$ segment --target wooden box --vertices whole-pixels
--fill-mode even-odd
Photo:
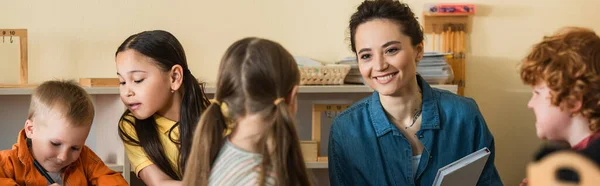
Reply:
[[[316,162],[318,157],[318,145],[317,141],[301,141],[300,143],[302,151],[303,156],[305,161],[308,162]]]
[[[120,83],[118,78],[80,78],[79,83],[81,86],[86,87],[117,87],[121,84]]]
[[[27,29],[0,29],[0,37],[2,37],[3,42],[11,42],[12,44],[13,37],[18,37],[19,39],[20,54],[19,73],[19,84],[12,84],[4,83],[0,82],[0,88],[4,88],[27,87],[32,87],[36,85],[29,85],[28,82],[28,34]]]
[[[349,105],[351,104],[313,104],[312,109],[312,127],[311,140],[315,142],[316,144],[316,156],[313,161],[325,162],[327,161],[327,157],[320,157],[320,153],[319,150],[321,147],[320,142],[321,144],[321,128],[322,130],[321,121],[322,113],[325,112],[341,112],[351,106]]]

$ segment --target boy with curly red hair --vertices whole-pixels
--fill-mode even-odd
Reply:
[[[537,136],[542,139],[568,142],[573,150],[582,150],[592,141],[600,138],[600,82],[600,39],[596,33],[589,29],[576,27],[567,27],[561,29],[553,35],[544,37],[543,41],[535,45],[527,57],[523,60],[520,70],[520,76],[524,83],[533,87],[533,95],[528,104],[529,108],[533,110],[536,116],[536,124]]]
[[[533,87],[533,95],[527,106],[534,111],[536,118],[536,131],[538,138],[554,141],[565,141],[569,143],[572,150],[581,151],[599,150],[589,145],[594,141],[598,144],[600,136],[600,39],[596,33],[590,29],[577,27],[564,27],[553,35],[544,37],[543,41],[535,45],[529,55],[524,59],[520,69],[520,76],[524,83]],[[576,174],[564,171],[559,173],[559,178],[563,180],[578,180]],[[525,178],[520,185],[525,186],[529,184]]]

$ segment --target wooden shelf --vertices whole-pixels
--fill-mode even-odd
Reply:
[[[324,85],[322,86],[300,86],[299,93],[368,93],[373,92],[373,89],[365,85]],[[92,95],[119,95],[119,87],[83,87],[87,92]],[[34,87],[27,87],[23,88],[0,88],[0,95],[31,95],[33,91]],[[458,89],[458,85],[432,85],[432,87],[447,90],[456,93]],[[207,94],[214,94],[216,90],[214,86],[205,86]]]
[[[119,97],[119,87],[83,87],[91,95],[95,105],[96,113],[92,130],[91,130],[86,144],[92,149],[104,160],[113,163],[106,165],[112,170],[123,173],[124,178],[129,181],[131,169],[124,149],[121,141],[116,133],[118,120],[125,109],[122,102]],[[300,98],[297,115],[299,127],[299,135],[312,133],[309,127],[312,121],[310,115],[312,114],[310,107],[314,104],[351,104],[361,99],[366,95],[369,95],[374,91],[366,85],[329,85],[327,86],[301,86],[299,91],[302,95]],[[0,88],[0,103],[8,112],[0,113],[0,117],[7,123],[21,123],[26,116],[29,104],[29,96],[33,93],[34,87],[20,87],[18,88]],[[21,127],[10,125],[6,125],[1,129],[7,132],[2,133],[4,137],[2,141],[7,141],[4,145],[7,149],[12,140],[17,136],[9,136],[17,134]],[[306,163],[307,168],[316,171],[327,171],[328,167],[328,161],[312,161]],[[458,85],[432,85],[432,87],[448,90],[452,92],[457,92]],[[209,84],[206,88],[207,94],[214,94],[216,89]],[[310,136],[303,135],[305,139]],[[321,129],[325,132],[326,129]]]
[[[22,88],[0,88],[0,95],[30,95],[32,94],[35,87],[26,87]],[[84,87],[85,90],[90,94],[94,95],[111,94],[119,94],[119,88],[117,87]]]
[[[112,170],[118,172],[123,172],[124,165],[123,167],[123,165],[113,164],[105,164]]]
[[[306,165],[308,169],[327,169],[328,167],[328,162],[324,161],[325,162],[306,162]]]

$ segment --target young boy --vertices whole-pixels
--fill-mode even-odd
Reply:
[[[593,31],[583,28],[570,27],[561,29],[557,34],[547,37],[540,43],[536,44],[531,52],[523,61],[520,72],[522,81],[533,87],[533,95],[527,106],[535,112],[537,134],[539,138],[556,141],[567,141],[573,149],[578,150],[584,149],[590,141],[600,138],[598,131],[600,124],[600,39]]]
[[[32,94],[28,117],[23,128],[20,132],[17,141],[10,150],[0,151],[0,185],[67,185],[71,186],[90,185],[128,185],[121,174],[109,169],[95,153],[84,144],[89,133],[94,116],[94,108],[90,97],[83,89],[73,82],[67,81],[48,81],[36,88]]]
[[[566,141],[573,150],[580,151],[584,149],[592,142],[600,138],[600,39],[593,31],[584,28],[569,27],[559,30],[555,35],[544,37],[543,41],[535,45],[530,53],[524,60],[521,66],[520,75],[524,83],[533,87],[533,95],[527,106],[534,111],[536,118],[536,124],[537,136],[542,139],[554,141]]]

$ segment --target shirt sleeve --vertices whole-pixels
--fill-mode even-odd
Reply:
[[[10,160],[5,160],[5,156],[4,158],[1,154],[0,156],[0,185],[13,186],[18,186],[17,182],[13,179],[14,175],[14,174],[9,173],[12,172],[9,170],[13,169],[12,165],[9,165],[11,164],[7,162]]]

